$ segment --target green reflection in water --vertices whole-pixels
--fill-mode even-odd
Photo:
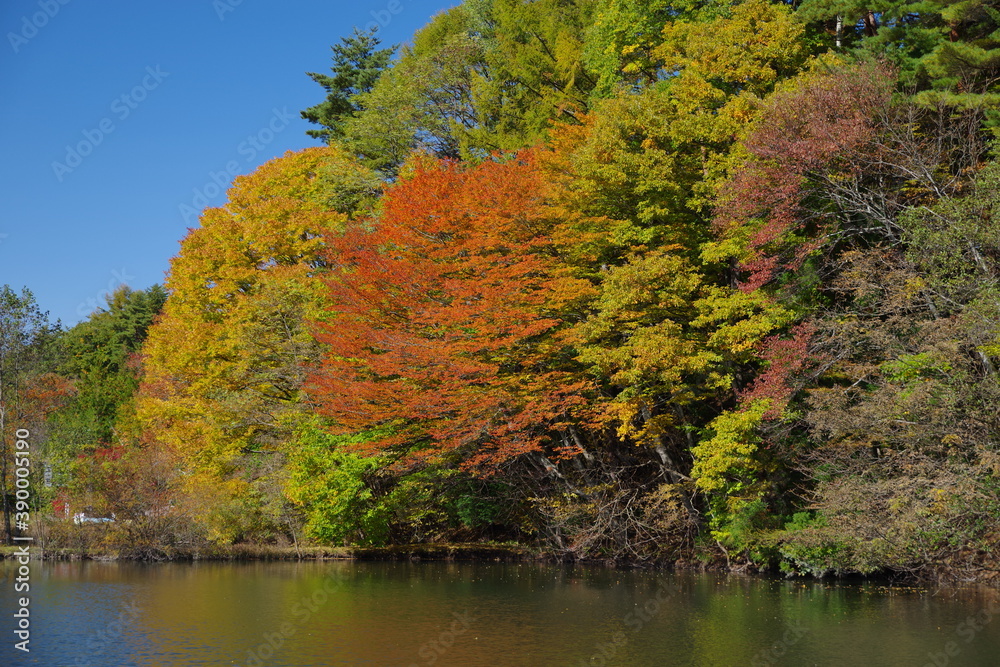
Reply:
[[[1000,653],[1000,599],[994,590],[974,589],[946,593],[865,583],[841,584],[827,582],[627,571],[529,564],[405,563],[224,563],[156,564],[68,562],[32,564],[32,661],[10,662],[10,646],[4,646],[2,664],[154,666],[219,665],[295,666],[324,665],[546,666],[551,665],[795,665],[999,665]],[[3,599],[3,618],[14,603],[9,579]],[[14,564],[5,561],[2,571],[10,573]]]

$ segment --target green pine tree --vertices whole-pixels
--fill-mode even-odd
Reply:
[[[332,76],[313,72],[307,73],[311,78],[322,86],[327,93],[326,101],[300,112],[303,118],[319,125],[323,128],[306,131],[311,136],[329,142],[343,133],[342,122],[361,110],[356,97],[371,90],[389,64],[396,47],[377,49],[381,42],[375,35],[376,29],[364,32],[355,28],[352,36],[341,38],[341,43],[332,47],[333,55]]]
[[[828,44],[838,50],[851,49],[862,55],[887,60],[898,68],[903,90],[916,93],[916,101],[929,106],[943,105],[963,109],[984,109],[989,117],[1000,101],[996,83],[1000,80],[1000,13],[988,0],[888,0],[879,5],[867,5],[856,0],[804,0],[796,10],[800,18],[827,31]]]

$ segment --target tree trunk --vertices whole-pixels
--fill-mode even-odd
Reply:
[[[877,34],[879,27],[877,18],[874,11],[867,10],[863,18],[866,36],[874,36]]]

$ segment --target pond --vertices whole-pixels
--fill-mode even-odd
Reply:
[[[295,562],[138,564],[122,562],[31,562],[30,654],[15,650],[15,561],[3,561],[1,665],[96,666],[100,667],[223,665],[289,667],[319,665],[484,666],[617,665],[759,666],[1000,665],[1000,594],[984,589],[947,593],[868,582],[846,583],[620,570],[521,563],[368,562]]]

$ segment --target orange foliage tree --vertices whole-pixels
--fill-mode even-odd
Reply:
[[[367,449],[398,454],[407,460],[458,461],[483,473],[530,451],[564,456],[578,451],[568,427],[585,416],[585,396],[593,387],[578,375],[571,356],[552,335],[564,325],[558,314],[578,285],[562,276],[549,235],[552,225],[544,202],[542,180],[531,153],[512,161],[468,167],[445,161],[417,160],[408,175],[385,193],[380,217],[350,227],[346,234],[331,240],[330,261],[338,266],[329,282],[331,317],[317,337],[331,347],[320,372],[313,377],[313,395],[323,412],[346,432],[382,427]]]

